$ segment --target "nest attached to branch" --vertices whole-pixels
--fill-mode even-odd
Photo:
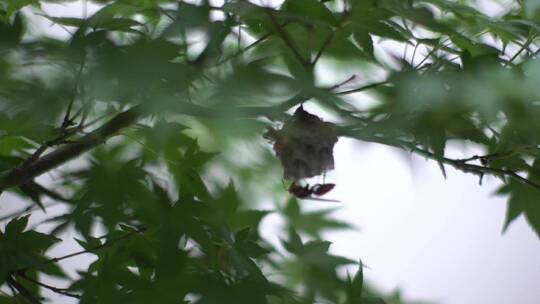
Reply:
[[[333,123],[325,122],[317,116],[309,113],[299,106],[291,118],[285,122],[282,128],[277,130],[270,128],[264,135],[265,138],[273,142],[273,148],[284,169],[284,178],[293,181],[311,177],[322,174],[330,170],[334,169],[333,148],[338,139],[336,135],[335,126]]]

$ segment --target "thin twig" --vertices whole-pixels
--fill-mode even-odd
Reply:
[[[238,27],[238,32],[237,43],[237,47],[239,53],[241,50],[242,33],[242,28],[241,23]]]
[[[10,290],[11,290],[12,296],[16,296],[17,294],[17,292],[12,285],[8,283],[9,284],[7,284]]]
[[[443,45],[451,39],[447,38],[443,41],[442,41],[439,43],[434,47],[428,53],[417,65],[414,65],[414,69],[416,70],[417,69],[429,58],[436,52],[440,49],[447,47],[448,47],[452,44],[447,45]]]
[[[272,33],[266,33],[266,34],[262,36],[254,42],[249,45],[248,46],[229,56],[216,63],[216,66],[222,65],[224,63],[230,60],[239,56],[244,53],[250,49],[254,47],[265,40],[272,35],[270,34]]]
[[[304,94],[304,93],[300,93],[277,105],[275,109],[281,113],[298,104],[302,103],[311,98],[311,97]]]
[[[535,145],[531,145],[529,146],[519,147],[514,150],[512,150],[504,152],[499,152],[490,154],[482,155],[475,155],[471,157],[462,159],[456,159],[456,161],[464,163],[476,160],[481,160],[487,161],[497,159],[506,158],[520,153],[520,150],[527,150],[532,149],[538,147]]]
[[[500,137],[500,133],[490,126],[487,126],[488,130],[490,130],[493,134],[494,135],[497,137]]]
[[[41,304],[41,301],[26,288],[12,277],[10,275],[7,280],[8,285],[16,290],[22,296],[31,303],[34,304]]]
[[[70,129],[63,129],[63,133],[55,138],[46,142],[42,145],[26,160],[25,160],[21,166],[21,168],[25,168],[34,162],[50,147],[51,147],[63,144],[75,143],[77,141],[70,141],[66,139],[79,132],[81,132],[86,128],[93,125],[111,114],[106,114],[93,120],[85,124],[83,120],[81,120],[81,123],[77,126]]]
[[[411,60],[411,66],[415,67],[413,66],[415,66],[414,63],[417,50],[420,43],[417,41],[415,46],[413,52]]]
[[[70,118],[72,109],[80,82],[85,63],[85,55],[83,55],[77,74],[75,84],[69,104],[62,122],[61,127],[63,129],[70,127],[73,123],[73,119],[71,117]]]
[[[34,152],[25,162],[23,162],[21,166],[24,167],[28,166],[29,165],[39,158],[47,149],[50,146],[46,143],[44,144],[43,144],[39,147]]]
[[[108,113],[94,119],[89,122],[86,123],[80,126],[81,129],[84,129],[89,127],[106,118],[112,115],[111,113]]]
[[[335,93],[338,95],[345,95],[360,92],[380,86],[387,84],[389,83],[386,81],[381,81],[383,82],[379,82],[367,85],[354,89],[344,91]]]
[[[160,153],[159,153],[146,145],[145,143],[126,133],[120,132],[119,131],[119,135],[125,136],[127,138],[142,146],[143,148],[151,153],[155,156],[157,157],[161,157]],[[171,164],[175,165],[179,165],[179,163],[171,160],[166,157],[163,157],[164,161]]]
[[[314,67],[322,55],[323,53],[330,43],[335,35],[335,31],[332,31],[325,41],[324,41],[322,46],[316,55],[314,59],[311,64]]]
[[[61,144],[64,140],[80,131],[82,129],[79,127],[75,127],[70,129],[63,129],[62,134],[53,139],[48,141],[43,144],[27,159],[21,164],[20,168],[23,169],[35,162],[48,148]]]
[[[481,176],[485,174],[489,174],[497,176],[504,176],[509,177],[540,190],[540,185],[528,179],[521,176],[515,172],[510,170],[477,165],[470,164],[464,163],[459,160],[450,159],[445,157],[441,158],[430,152],[414,147],[413,150],[419,154],[446,164],[450,165],[455,168],[466,173],[473,173]]]
[[[344,1],[344,12],[340,21],[339,22],[338,28],[334,31],[332,31],[324,42],[321,48],[317,54],[315,58],[311,64],[313,67],[317,63],[320,58],[325,50],[329,45],[332,41],[338,29],[341,28],[341,25],[350,15],[346,8],[346,4]]]
[[[113,246],[117,242],[128,238],[136,234],[140,234],[145,232],[146,230],[145,228],[141,228],[136,230],[135,230],[128,233],[112,241],[103,243],[103,244],[94,247],[69,254],[59,257],[52,258],[47,260],[48,261],[43,262],[43,265],[54,263],[77,256],[83,254],[92,252],[105,248]]]
[[[461,160],[451,159],[443,156],[437,155],[429,151],[419,148],[416,143],[406,141],[397,139],[390,139],[375,135],[373,135],[371,131],[369,134],[364,134],[355,132],[352,134],[348,131],[341,131],[343,136],[351,136],[357,139],[383,144],[402,149],[409,149],[410,151],[441,163],[449,165],[460,171],[467,173],[472,173],[481,177],[486,174],[502,177],[509,177],[534,188],[540,190],[540,184],[523,177],[513,171],[506,169],[483,166],[465,163]]]
[[[332,86],[326,89],[330,90],[334,90],[348,83],[356,78],[356,75],[354,74],[345,80]]]
[[[277,29],[278,33],[288,47],[296,58],[302,65],[307,66],[309,65],[309,61],[308,63],[305,58],[301,55],[292,39],[289,35],[276,20],[275,17],[271,11],[267,11],[271,21],[276,29]]]
[[[78,118],[82,113],[84,116],[90,106],[91,105],[90,102],[85,102],[73,116],[71,119],[74,120]],[[78,124],[84,124],[84,118],[82,118],[80,123]]]
[[[239,56],[244,53],[251,49],[270,37],[272,33],[268,32],[252,43],[244,48],[229,56],[216,63],[216,66],[222,65],[224,63]],[[288,22],[284,22],[281,26],[285,26],[289,23]]]
[[[540,190],[540,185],[528,179],[521,176],[515,172],[507,169],[496,168],[484,166],[470,164],[464,163],[459,160],[450,159],[445,157],[440,158],[434,155],[433,153],[414,147],[413,151],[419,154],[452,166],[452,167],[466,173],[473,173],[481,177],[485,174],[488,174],[496,176],[504,176],[509,177]]]
[[[8,219],[14,218],[38,208],[40,208],[35,204],[33,204],[26,207],[25,208],[0,217],[0,222],[4,221]]]
[[[171,15],[170,14],[166,9],[160,8],[159,7],[158,11],[167,17],[172,21],[176,21],[176,19]]]
[[[476,160],[484,160],[500,158],[507,157],[512,154],[513,154],[513,150],[512,152],[504,153],[496,153],[485,155],[475,155],[471,157],[462,159],[456,159],[457,162],[465,163],[470,162]]]
[[[30,282],[38,285],[42,287],[50,290],[56,293],[64,295],[70,297],[78,299],[82,298],[81,297],[80,295],[75,294],[65,291],[69,289],[61,288],[59,288],[40,282],[29,277],[23,272],[17,272],[16,275]]]
[[[525,50],[528,49],[529,45],[533,42],[534,38],[534,35],[530,35],[524,44],[520,49],[520,50],[513,55],[509,60],[510,64],[511,63]]]

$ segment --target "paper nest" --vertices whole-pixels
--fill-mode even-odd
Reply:
[[[309,113],[300,106],[291,118],[285,122],[282,128],[278,130],[271,128],[263,136],[273,142],[273,148],[284,169],[284,178],[293,181],[311,177],[322,174],[330,170],[334,169],[333,148],[338,139],[336,135],[335,126],[333,123],[325,122],[317,116]]]

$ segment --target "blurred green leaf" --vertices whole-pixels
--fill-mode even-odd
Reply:
[[[47,265],[47,260],[43,255],[47,249],[61,240],[49,235],[32,230],[25,231],[30,215],[15,218],[6,225],[4,232],[0,232],[0,282],[4,282],[12,271],[20,270],[29,268],[35,270],[49,274],[64,277],[64,273],[57,267],[52,267]]]
[[[22,217],[13,219],[6,225],[5,232],[6,235],[11,235],[18,234],[22,233],[25,229],[28,223],[28,218],[29,220],[30,215],[27,215]]]
[[[520,215],[524,214],[527,221],[539,237],[540,237],[540,208],[538,204],[540,197],[538,190],[528,185],[515,181],[511,181],[497,191],[500,194],[510,194],[503,231],[506,231],[511,223]]]
[[[339,25],[336,19],[330,10],[322,3],[316,0],[287,0],[283,5],[286,11],[293,13],[301,17],[307,17],[309,21],[322,22],[334,26]]]
[[[346,304],[360,303],[364,303],[365,300],[362,298],[362,294],[364,286],[364,281],[363,264],[360,259],[359,268],[357,272],[352,278],[352,280],[348,274],[347,281],[347,297]]]

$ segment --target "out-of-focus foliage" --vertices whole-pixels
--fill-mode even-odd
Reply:
[[[331,254],[329,241],[322,239],[323,231],[349,228],[348,224],[332,217],[332,209],[304,211],[300,202],[288,194],[281,182],[281,169],[262,136],[266,127],[275,127],[289,117],[290,110],[304,102],[317,104],[334,118],[339,135],[404,149],[434,160],[443,170],[447,165],[478,176],[493,175],[501,179],[500,193],[508,196],[508,214],[504,228],[523,213],[534,230],[540,235],[540,167],[538,162],[540,134],[540,62],[537,56],[540,6],[536,0],[506,1],[508,6],[495,12],[484,12],[471,1],[417,0],[287,0],[267,8],[254,1],[191,1],[147,0],[85,1],[80,6],[84,13],[68,17],[56,15],[52,5],[73,1],[6,0],[0,2],[0,190],[12,192],[32,203],[20,213],[3,217],[7,224],[0,234],[0,303],[41,303],[43,289],[85,303],[402,303],[399,294],[383,296],[363,281],[362,263]],[[67,213],[46,219],[53,227],[48,235],[27,227],[28,215],[39,208],[47,210],[51,201],[66,208]],[[58,257],[47,256],[47,250],[69,231],[77,233],[81,250]],[[449,141],[475,145],[485,153],[464,159],[450,159],[444,152]],[[63,261],[82,254],[93,254],[96,260],[72,278],[60,269]],[[285,224],[276,230],[280,243],[264,239],[260,230],[260,222],[273,215]],[[33,179],[45,172],[54,172],[56,180],[44,187]],[[67,281],[67,289],[51,286],[42,273]],[[71,166],[57,167],[75,159]]]

